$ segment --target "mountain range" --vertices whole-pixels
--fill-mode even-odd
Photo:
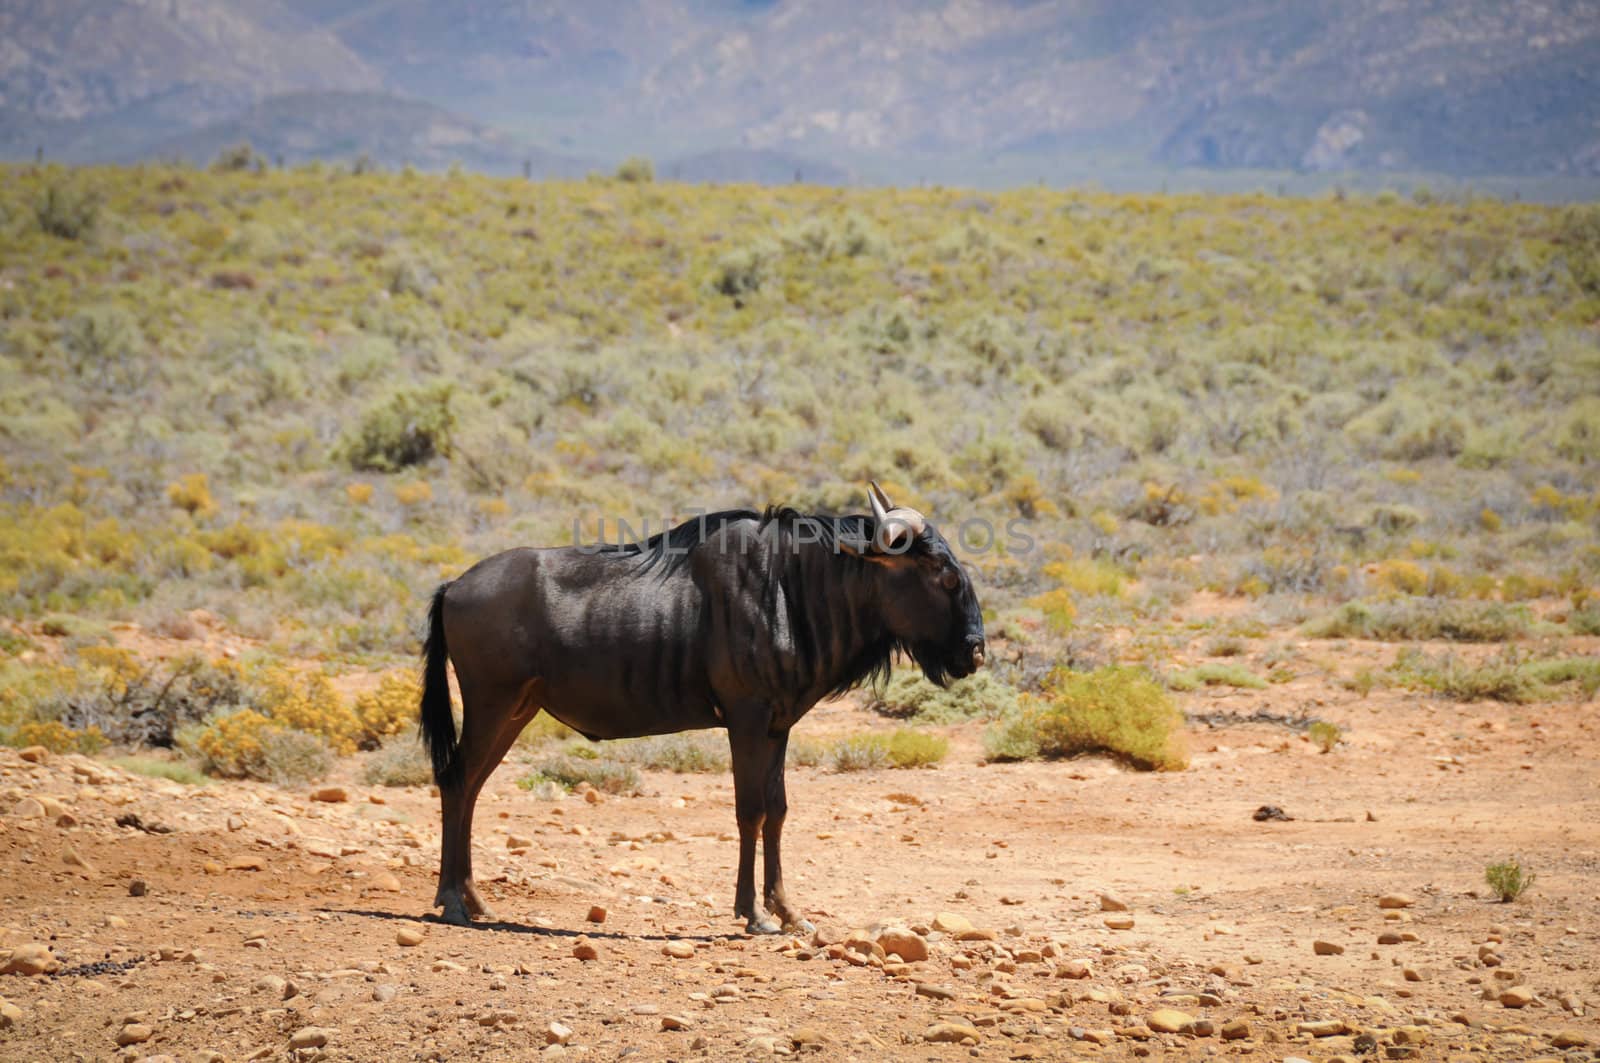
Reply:
[[[1079,177],[1099,170],[1431,173],[1455,176],[1600,177],[1600,0],[1144,0],[628,0],[0,0],[0,157],[101,161],[180,157],[201,161],[243,139],[271,159],[362,157],[380,163],[570,176],[638,154],[655,158],[658,173],[692,180],[961,181],[988,174]]]

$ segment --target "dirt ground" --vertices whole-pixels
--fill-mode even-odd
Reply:
[[[1378,690],[1366,698],[1305,678],[1265,690],[1190,695],[1192,767],[1171,775],[1130,772],[1102,759],[983,767],[978,725],[954,729],[952,756],[936,770],[842,773],[792,768],[785,852],[788,891],[818,925],[817,939],[747,938],[731,913],[736,852],[730,778],[646,773],[641,796],[541,800],[514,787],[515,767],[500,770],[479,805],[476,871],[502,921],[463,929],[432,922],[438,804],[429,791],[361,786],[360,757],[341,762],[342,802],[245,782],[189,786],[128,774],[100,760],[54,754],[37,764],[0,749],[0,965],[27,966],[31,943],[50,947],[55,973],[0,975],[0,1059],[117,1059],[754,1059],[790,1053],[830,1060],[1233,1058],[1255,1060],[1596,1058],[1600,1025],[1600,736],[1594,704],[1466,705]],[[1494,903],[1483,883],[1484,866],[1515,854],[1539,877],[1519,903]],[[1341,725],[1346,741],[1325,756],[1290,727],[1243,717],[1308,711]],[[798,734],[883,726],[849,700],[818,708]],[[926,944],[928,959],[901,965],[870,950],[882,927],[907,928]],[[1261,805],[1279,806],[1289,820],[1254,820]]]

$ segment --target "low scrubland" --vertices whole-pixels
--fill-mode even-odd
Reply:
[[[996,759],[1106,751],[1144,768],[1182,765],[1171,695],[1276,684],[1299,673],[1292,652],[1258,645],[1268,629],[1310,639],[1504,644],[1517,655],[1467,663],[1438,648],[1357,681],[1458,698],[1593,697],[1594,670],[1558,643],[1600,633],[1600,339],[1600,209],[1378,197],[1130,196],[1095,191],[703,187],[614,179],[546,183],[326,167],[249,171],[151,165],[129,168],[6,167],[0,206],[0,740],[66,749],[172,749],[215,775],[301,780],[364,748],[373,780],[418,781],[409,662],[428,590],[478,557],[511,545],[615,539],[696,509],[768,504],[854,510],[867,477],[941,523],[974,574],[997,648],[988,671],[945,692],[899,674],[872,701],[909,728],[791,749],[791,758],[836,769],[938,763],[942,729],[977,720]],[[630,770],[721,770],[727,750],[697,739],[614,744],[600,761],[550,751],[573,737],[540,723],[524,748],[541,783],[627,788]],[[1174,618],[1200,592],[1245,605],[1236,629],[1186,629]],[[120,644],[126,625],[198,647],[187,660],[149,663]],[[372,696],[340,697],[330,680],[353,670],[392,673]],[[238,660],[209,655],[197,616],[249,644]]]

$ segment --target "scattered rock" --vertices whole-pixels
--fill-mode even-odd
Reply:
[[[1249,1038],[1252,1033],[1251,1025],[1243,1018],[1235,1018],[1223,1024],[1220,1031],[1223,1040],[1239,1040]]]
[[[575,1032],[569,1027],[558,1021],[552,1021],[546,1025],[543,1031],[544,1040],[547,1045],[567,1045]]]
[[[506,839],[506,848],[512,850],[532,848],[533,840],[529,837],[513,834],[509,834]]]
[[[901,959],[907,962],[918,962],[926,960],[929,954],[926,940],[908,929],[897,927],[883,929],[874,940],[885,952],[899,955]]]
[[[91,874],[96,873],[93,865],[70,845],[64,845],[62,852],[62,861],[66,866],[74,867]]]
[[[691,1029],[693,1024],[689,1018],[673,1014],[666,1014],[661,1017],[661,1030],[666,1031],[685,1031]]]
[[[789,1036],[792,1043],[797,1047],[804,1047],[810,1045],[820,1046],[826,1043],[828,1039],[821,1030],[814,1027],[807,1026],[795,1029]]]
[[[966,918],[960,915],[947,912],[939,912],[932,921],[932,929],[944,933],[952,935],[958,935],[965,931],[973,929],[973,924]]]
[[[142,1023],[130,1023],[123,1026],[116,1037],[116,1045],[123,1047],[144,1043],[153,1037],[154,1031],[150,1026]]]
[[[24,1013],[21,1008],[4,998],[0,998],[0,1030],[10,1030],[15,1028],[23,1021]]]
[[[989,941],[994,941],[998,939],[998,934],[992,929],[974,927],[958,932],[956,936],[958,941],[966,942]]]
[[[349,794],[345,787],[339,786],[324,786],[312,791],[310,795],[311,800],[318,802],[333,803],[343,803],[349,801]]]
[[[0,969],[0,974],[18,974],[28,976],[52,973],[60,969],[61,964],[52,954],[48,946],[40,943],[27,943],[14,948]]]
[[[1534,1001],[1534,993],[1530,987],[1522,985],[1512,987],[1500,993],[1498,998],[1503,1007],[1516,1009],[1526,1007]]]
[[[573,948],[572,955],[581,961],[593,961],[598,959],[599,954],[595,945],[586,941],[579,941]]]
[[[321,1048],[327,1045],[334,1033],[333,1029],[314,1026],[307,1026],[296,1031],[290,1038],[289,1047],[293,1049]]]
[[[1133,928],[1135,924],[1134,918],[1130,915],[1112,915],[1104,918],[1103,922],[1106,927],[1113,930],[1129,930]]]
[[[1388,931],[1380,934],[1377,940],[1379,945],[1392,945],[1401,944],[1402,938],[1398,932]]]
[[[266,870],[266,865],[263,857],[252,855],[246,855],[231,860],[226,866],[228,870],[252,871],[261,872]]]
[[[1415,900],[1409,895],[1401,893],[1389,893],[1380,897],[1378,902],[1380,909],[1402,909],[1414,906]]]
[[[928,983],[920,982],[915,984],[915,994],[941,1000],[955,999],[956,994],[955,990],[945,986]]]
[[[1128,903],[1116,894],[1108,891],[1103,891],[1098,894],[1101,911],[1112,912],[1124,912],[1129,910]]]
[[[414,947],[420,945],[426,936],[421,928],[410,926],[403,926],[396,931],[396,943],[403,947]]]
[[[1339,944],[1320,939],[1313,942],[1313,949],[1316,955],[1323,956],[1333,956],[1342,955],[1345,951],[1345,947]]]
[[[43,746],[36,745],[23,748],[18,751],[18,756],[25,761],[36,764],[44,764],[49,758],[49,750]]]
[[[1252,819],[1258,822],[1273,820],[1278,821],[1292,821],[1293,817],[1289,816],[1279,806],[1267,805],[1262,805],[1252,815]]]
[[[1152,1011],[1145,1022],[1152,1031],[1163,1033],[1178,1033],[1183,1032],[1192,1026],[1195,1021],[1194,1017],[1184,1012],[1173,1009],[1164,1008]]]
[[[129,881],[128,890],[129,897],[142,897],[147,895],[148,891],[148,886],[145,880],[138,878]]]
[[[669,957],[677,959],[689,959],[695,955],[695,949],[693,945],[687,942],[679,941],[672,941],[663,946],[662,952]]]
[[[1070,959],[1062,963],[1056,970],[1056,976],[1071,979],[1086,979],[1093,976],[1093,967],[1089,961],[1081,959]]]
[[[1299,1034],[1312,1036],[1318,1038],[1340,1036],[1350,1032],[1349,1028],[1343,1020],[1336,1019],[1304,1021],[1297,1024],[1296,1029]]]
[[[403,883],[391,872],[383,871],[375,874],[371,880],[371,888],[386,892],[401,892]]]
[[[1589,1038],[1581,1032],[1574,1030],[1561,1030],[1551,1036],[1551,1044],[1555,1047],[1561,1049],[1589,1047]]]
[[[391,1002],[397,997],[398,989],[396,985],[384,983],[374,986],[371,995],[371,999],[379,1003],[386,1003]]]
[[[11,815],[16,819],[40,819],[46,817],[46,810],[41,802],[32,797],[25,797],[11,808]]]
[[[598,905],[592,905],[589,909],[587,915],[587,921],[598,924],[604,923],[608,915],[608,911],[604,906]]]
[[[930,1042],[941,1042],[958,1043],[969,1038],[975,1043],[982,1039],[976,1027],[960,1023],[950,1022],[943,1022],[930,1026],[924,1033],[924,1040]]]

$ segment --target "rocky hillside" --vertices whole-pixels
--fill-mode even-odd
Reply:
[[[792,179],[793,169],[908,180],[947,180],[1002,167],[1039,176],[1113,164],[1123,170],[1185,168],[1600,176],[1600,1],[1508,5],[1487,0],[1356,0],[1332,7],[1279,0],[1174,0],[1137,6],[1090,0],[843,3],[723,2],[695,6],[627,0],[576,7],[542,0],[519,4],[281,0],[7,1],[0,5],[0,151],[14,158],[42,146],[58,158],[113,159],[155,154],[200,128],[234,121],[271,97],[275,135],[336,149],[364,132],[349,111],[318,106],[323,91],[380,91],[432,103],[562,153],[613,159],[640,153],[715,178]],[[492,136],[473,134],[453,157],[472,166],[499,152]],[[733,151],[795,155],[802,165],[769,167]],[[406,142],[426,141],[436,120],[418,116]]]

